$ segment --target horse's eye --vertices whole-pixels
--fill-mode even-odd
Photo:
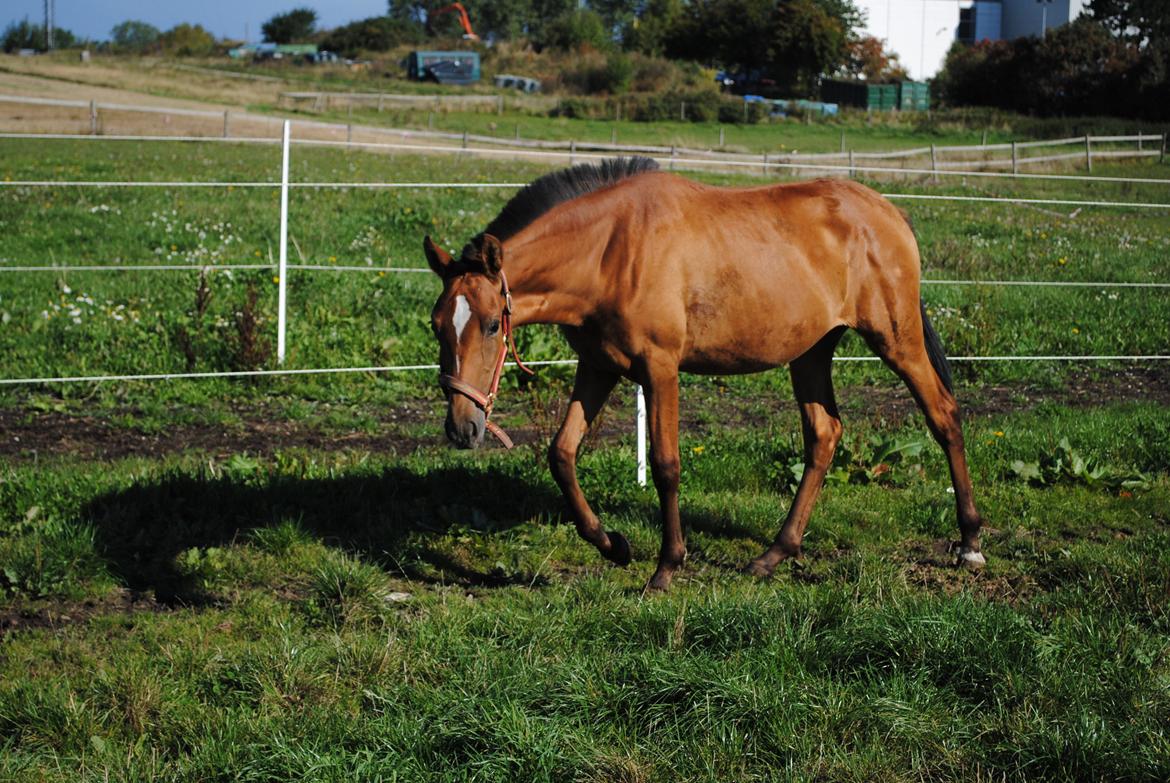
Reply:
[[[500,326],[500,322],[497,318],[489,324],[487,332],[487,336],[492,336],[498,332]]]

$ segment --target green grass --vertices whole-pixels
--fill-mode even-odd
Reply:
[[[10,467],[0,485],[0,519],[23,520],[0,529],[9,605],[34,615],[66,598],[107,595],[113,584],[155,593],[173,604],[158,611],[100,611],[71,623],[10,633],[0,658],[0,771],[14,779],[310,778],[691,780],[996,778],[1160,780],[1167,774],[1168,534],[1167,411],[1138,405],[1084,413],[1060,408],[974,421],[968,426],[980,495],[994,531],[986,541],[991,564],[980,577],[950,570],[929,544],[954,534],[941,457],[931,449],[922,467],[891,485],[830,486],[810,530],[804,566],[762,583],[740,575],[735,568],[766,543],[787,500],[767,487],[767,467],[796,431],[792,425],[684,445],[683,509],[690,533],[690,563],[671,595],[646,599],[638,590],[652,566],[656,537],[652,497],[630,480],[630,444],[587,454],[584,483],[610,526],[629,534],[637,560],[629,571],[606,567],[558,518],[559,501],[537,454],[464,456],[430,448],[404,460],[355,455],[289,455],[210,466],[197,458],[109,463],[99,472],[73,460]],[[1008,477],[1009,460],[1043,452],[1058,433],[1112,465],[1158,471],[1152,487],[1122,496],[1075,486],[1035,490]],[[35,545],[53,556],[34,563],[9,554]],[[925,437],[916,427],[898,437]]]
[[[0,463],[0,780],[903,780],[1166,780],[1170,775],[1170,556],[1170,411],[1158,401],[1091,399],[1113,369],[1024,364],[958,366],[959,398],[986,405],[964,425],[978,498],[989,524],[983,573],[953,570],[941,544],[956,537],[945,463],[917,417],[882,414],[869,389],[897,384],[880,365],[837,365],[846,396],[844,447],[809,528],[803,562],[762,583],[737,570],[769,542],[787,508],[800,431],[785,373],[684,381],[682,512],[690,559],[669,596],[642,596],[659,545],[655,497],[633,481],[633,436],[610,436],[582,454],[581,483],[607,526],[628,536],[636,560],[628,570],[609,567],[563,523],[562,502],[544,464],[543,444],[469,454],[441,448],[441,397],[429,374],[4,388],[0,411],[29,425],[61,419],[154,437],[181,428],[243,434],[248,423],[296,424],[327,440],[355,433],[386,434],[384,451],[281,445],[279,430],[262,450],[175,448],[162,457],[82,458],[60,448]],[[262,336],[273,334],[275,295],[271,272],[213,274],[205,313],[196,313],[196,281],[190,273],[8,274],[0,280],[0,348],[5,376],[186,370],[183,329],[197,370],[225,370],[240,363],[236,321],[250,282],[258,287]],[[0,263],[249,262],[275,251],[277,206],[269,191],[17,189],[0,189]],[[1154,210],[1089,210],[1072,217],[1021,207],[907,202],[923,245],[927,278],[1165,281],[1166,213]],[[1158,290],[923,288],[951,354],[1165,352],[1170,341],[1165,294]],[[438,289],[430,276],[301,272],[290,280],[290,366],[433,362],[425,315]],[[422,266],[418,244],[425,231],[456,248],[496,214],[506,191],[295,191],[291,234],[309,262]],[[276,151],[250,147],[2,142],[0,180],[47,177],[272,180]],[[537,166],[296,150],[296,180],[527,180]],[[980,181],[968,187],[912,181],[898,190],[1140,200],[1161,197],[1130,185]],[[553,425],[542,401],[566,396],[566,372],[543,369],[535,385],[508,378],[501,422],[545,432]],[[1064,439],[1081,456],[1137,483],[1129,488],[1072,477],[1035,487],[1012,469],[1057,454]],[[548,359],[569,353],[554,330],[522,330],[523,355]],[[1113,166],[1103,171],[1166,177],[1164,167]],[[630,417],[630,394],[621,388],[611,417]],[[901,459],[878,457],[897,444]]]

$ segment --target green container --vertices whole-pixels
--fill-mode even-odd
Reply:
[[[899,94],[898,101],[898,108],[903,111],[925,111],[930,108],[929,85],[922,82],[903,81],[897,85]]]

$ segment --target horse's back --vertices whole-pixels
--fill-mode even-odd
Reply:
[[[677,336],[684,369],[716,373],[757,371],[789,362],[812,347],[824,334],[842,325],[855,326],[866,306],[864,299],[882,287],[918,285],[918,256],[912,233],[899,210],[869,188],[846,180],[823,180],[749,188],[721,188],[706,186],[665,173],[639,176],[632,222],[626,229],[624,263],[637,264],[631,306],[645,317],[656,319],[658,333]]]

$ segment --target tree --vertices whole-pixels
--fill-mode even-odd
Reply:
[[[356,21],[330,31],[321,41],[321,47],[326,50],[340,53],[351,58],[362,51],[386,51],[403,42],[420,42],[425,32],[420,24],[401,21],[385,16]]]
[[[600,15],[590,10],[571,10],[559,16],[549,24],[541,41],[542,44],[568,51],[576,50],[586,47],[599,50],[612,46],[612,33],[607,31]]]
[[[671,38],[675,33],[684,14],[683,0],[647,0],[638,14],[625,27],[622,32],[622,41],[625,48],[650,55],[659,56],[663,55]]]
[[[858,38],[853,38],[846,42],[846,60],[842,69],[842,76],[874,82],[899,81],[908,78],[908,72],[900,62],[897,53],[886,51],[882,41],[872,36],[865,36]]]
[[[0,47],[4,52],[9,53],[25,49],[32,49],[38,51],[46,51],[47,43],[44,26],[31,24],[26,18],[20,22],[11,22],[4,31]],[[55,48],[71,48],[79,43],[77,37],[67,29],[54,26],[53,31]]]
[[[298,8],[291,11],[273,16],[263,24],[261,29],[265,41],[280,44],[284,44],[307,41],[314,33],[317,20],[317,14],[314,10],[307,8]]]
[[[145,22],[134,20],[129,20],[115,26],[111,31],[112,42],[115,47],[122,50],[141,53],[151,46],[157,43],[161,34],[157,28]]]
[[[215,48],[215,37],[199,24],[182,23],[165,32],[160,36],[159,41],[165,51],[178,56],[195,56],[211,54]]]
[[[1164,0],[1090,0],[1088,7],[1092,18],[1100,22],[1115,35],[1125,40],[1140,44],[1147,43],[1152,45],[1165,44],[1170,36],[1170,5]]]

